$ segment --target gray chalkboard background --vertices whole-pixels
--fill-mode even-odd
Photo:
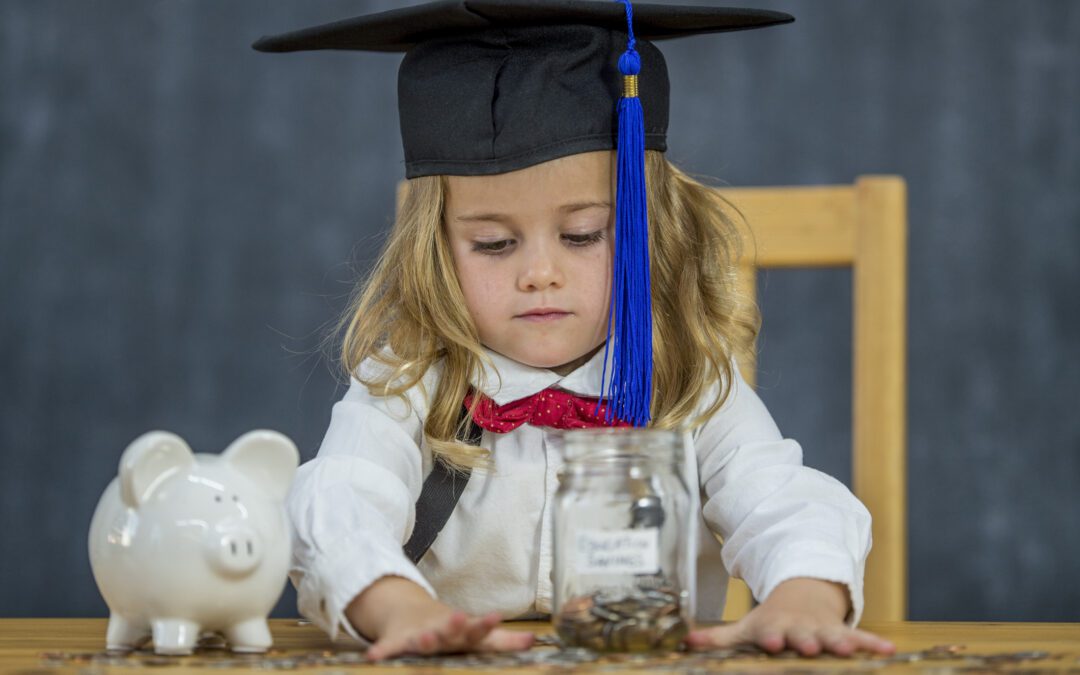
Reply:
[[[323,53],[265,55],[248,49],[260,35],[400,5],[389,1],[7,0],[0,5],[0,516],[4,528],[0,616],[80,616],[106,613],[89,571],[85,537],[93,508],[126,443],[152,427],[176,431],[198,451],[217,452],[247,429],[270,426],[293,436],[306,459],[316,451],[333,402],[344,393],[318,343],[342,307],[352,281],[370,265],[392,216],[394,184],[403,176],[395,97],[398,55]],[[669,158],[693,173],[735,185],[840,183],[865,173],[901,173],[910,190],[910,617],[929,620],[1080,620],[1080,300],[1080,4],[1069,0],[819,0],[813,3],[747,2],[796,14],[795,25],[666,44],[674,95]],[[802,441],[808,462],[848,480],[851,275],[828,271],[770,273],[761,280],[765,318],[760,392],[785,434]],[[296,612],[291,590],[278,605],[278,615]]]

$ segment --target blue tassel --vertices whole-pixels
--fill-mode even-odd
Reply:
[[[646,426],[650,420],[653,358],[647,199],[644,166],[644,124],[642,108],[637,92],[637,76],[640,70],[640,58],[635,49],[632,21],[632,6],[630,0],[615,0],[625,3],[629,36],[627,48],[619,60],[619,68],[624,77],[624,93],[617,105],[618,117],[616,223],[612,294],[601,388],[603,393],[607,375],[608,351],[613,349],[611,381],[605,393],[608,403],[606,421],[610,424],[615,416],[637,427]]]

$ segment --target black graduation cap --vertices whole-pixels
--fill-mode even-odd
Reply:
[[[610,0],[442,0],[358,17],[261,38],[252,45],[259,51],[353,50],[406,53],[399,69],[398,87],[400,126],[404,146],[406,178],[435,174],[472,175],[502,173],[578,152],[616,148],[616,107],[624,82],[616,66],[627,45],[627,18],[624,4]],[[709,33],[751,29],[794,21],[790,15],[768,10],[633,3],[633,27],[641,64],[639,91],[645,121],[646,149],[666,150],[669,90],[666,63],[652,41]]]
[[[652,335],[644,158],[644,149],[666,150],[669,92],[666,64],[654,41],[700,34],[750,29],[791,22],[791,15],[767,10],[632,3],[628,0],[443,0],[365,15],[259,39],[252,46],[259,51],[354,50],[405,53],[398,76],[399,112],[407,178],[436,174],[483,175],[508,172],[567,155],[616,148],[618,157],[612,297],[607,350],[615,350],[607,395],[609,414],[641,427],[649,422],[652,387]]]

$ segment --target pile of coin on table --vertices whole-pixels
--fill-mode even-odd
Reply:
[[[565,647],[582,647],[596,651],[609,652],[615,651],[636,652],[677,649],[688,632],[688,625],[682,616],[679,595],[664,589],[650,589],[619,593],[604,591],[570,598],[564,602],[554,622],[556,631]]]

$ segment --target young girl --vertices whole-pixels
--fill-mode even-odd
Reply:
[[[545,618],[552,607],[550,510],[561,459],[548,441],[552,429],[619,423],[595,408],[611,372],[609,309],[612,304],[618,211],[631,179],[620,165],[619,128],[628,117],[613,115],[622,79],[613,65],[628,51],[640,54],[640,105],[644,112],[644,197],[647,204],[652,346],[649,427],[691,429],[694,471],[701,490],[697,619],[719,621],[729,572],[746,580],[760,604],[736,623],[693,631],[686,640],[693,649],[753,643],[774,652],[788,646],[804,653],[892,652],[891,643],[854,628],[861,614],[863,569],[870,546],[870,515],[842,484],[801,464],[801,447],[781,436],[765,407],[739,374],[734,357],[751,352],[760,321],[755,307],[734,290],[734,267],[740,252],[738,232],[722,198],[666,161],[667,81],[662,55],[648,40],[789,22],[790,17],[764,11],[634,5],[634,15],[617,3],[577,1],[469,0],[435,3],[370,15],[260,40],[255,47],[269,52],[332,48],[406,51],[399,75],[399,98],[408,185],[385,251],[346,315],[343,359],[352,384],[334,412],[318,456],[300,468],[287,503],[294,530],[294,571],[300,611],[325,630],[374,642],[368,653],[374,660],[406,652],[525,649],[533,636],[497,627],[502,618]],[[444,523],[433,523],[427,483],[445,467],[465,469]]]

